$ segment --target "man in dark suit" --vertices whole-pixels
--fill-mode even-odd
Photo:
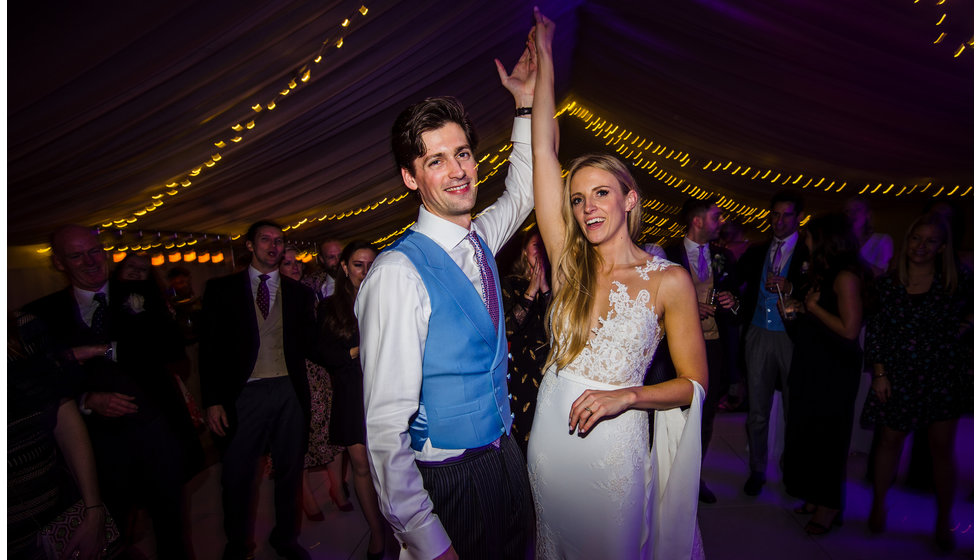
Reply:
[[[738,334],[737,314],[739,310],[737,294],[740,285],[733,255],[725,249],[709,243],[718,238],[722,223],[722,213],[718,206],[708,200],[691,198],[682,206],[681,217],[687,228],[686,236],[679,242],[669,246],[665,250],[668,259],[686,268],[691,274],[696,289],[709,370],[708,388],[703,408],[702,429],[702,459],[706,454],[713,431],[713,420],[721,398],[727,392],[727,373],[737,355],[732,354],[730,341],[737,340]],[[718,500],[702,479],[699,494],[700,502],[713,503]],[[668,345],[661,343],[658,351],[666,351]]]
[[[201,459],[201,449],[182,397],[166,365],[184,358],[182,337],[157,288],[148,282],[109,282],[106,253],[95,231],[75,225],[59,228],[52,236],[52,261],[56,269],[66,274],[71,286],[30,303],[23,310],[43,322],[54,348],[67,359],[85,363],[68,369],[72,385],[90,433],[102,495],[108,509],[124,531],[127,527],[126,518],[137,505],[146,505],[153,521],[158,558],[186,558],[190,556],[184,528],[185,514],[181,488]]]
[[[745,354],[749,411],[746,424],[750,454],[750,476],[743,489],[747,495],[758,496],[764,483],[768,460],[768,444],[769,420],[773,396],[778,384],[782,394],[783,418],[786,418],[788,402],[787,384],[793,348],[779,311],[778,299],[792,295],[801,300],[806,294],[806,272],[809,253],[798,232],[803,203],[802,199],[795,191],[781,190],[771,198],[769,221],[774,236],[771,241],[749,248],[738,263],[741,276],[746,280],[742,317],[747,326],[745,332]]]
[[[314,295],[308,288],[279,274],[278,268],[283,252],[283,235],[280,225],[267,221],[261,221],[252,225],[246,234],[246,247],[252,254],[251,264],[244,271],[208,281],[204,295],[200,354],[203,399],[210,428],[223,448],[222,495],[226,537],[225,560],[249,558],[254,544],[252,535],[254,520],[249,518],[258,460],[267,450],[271,450],[275,476],[275,504],[276,524],[269,538],[271,546],[286,559],[310,559],[309,553],[297,542],[299,531],[298,503],[309,422],[310,398],[305,361],[310,356],[315,334]]]

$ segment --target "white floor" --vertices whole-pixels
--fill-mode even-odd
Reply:
[[[715,433],[702,475],[719,498],[716,504],[702,505],[699,515],[708,560],[724,559],[859,560],[873,559],[904,560],[935,558],[972,558],[974,533],[973,482],[973,417],[961,419],[958,435],[957,459],[960,469],[954,516],[958,522],[957,551],[951,555],[941,555],[930,543],[935,503],[930,495],[907,490],[900,483],[889,495],[888,531],[881,535],[870,535],[864,524],[870,503],[870,486],[862,479],[868,456],[856,452],[850,459],[844,525],[821,537],[808,537],[802,529],[808,517],[791,513],[797,502],[784,493],[775,466],[770,466],[769,479],[760,497],[747,497],[740,491],[747,475],[747,453],[745,445],[744,413],[721,413],[716,416]],[[309,549],[312,557],[319,560],[362,559],[366,554],[367,528],[355,501],[354,512],[342,513],[329,500],[324,472],[313,472],[314,493],[325,515],[324,521],[314,522],[304,519],[300,542]],[[197,560],[215,560],[220,558],[224,540],[221,524],[219,463],[201,473],[188,487],[191,505],[191,535]],[[261,480],[256,529],[256,560],[273,560],[278,557],[268,546],[266,538],[272,526],[272,482],[265,478]],[[144,551],[152,549],[152,536],[146,528],[146,534],[139,544]],[[396,543],[391,539],[387,558],[397,558]]]

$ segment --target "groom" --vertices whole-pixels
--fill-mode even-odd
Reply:
[[[359,322],[369,460],[382,509],[404,551],[402,558],[424,559],[525,558],[531,539],[533,512],[525,462],[517,443],[510,437],[511,415],[506,388],[507,352],[498,276],[493,257],[533,208],[529,110],[533,96],[535,69],[532,43],[510,75],[497,63],[502,83],[513,95],[518,109],[511,139],[514,145],[504,194],[486,212],[471,221],[477,190],[476,133],[460,102],[450,97],[430,98],[404,110],[392,128],[392,148],[405,185],[419,195],[422,204],[416,224],[393,246],[378,257],[361,287],[354,307]]]

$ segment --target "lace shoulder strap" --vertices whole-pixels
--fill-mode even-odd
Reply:
[[[648,259],[645,265],[635,267],[637,272],[643,280],[649,280],[649,272],[663,270],[671,266],[680,266],[675,263],[659,256],[654,255],[649,259]]]

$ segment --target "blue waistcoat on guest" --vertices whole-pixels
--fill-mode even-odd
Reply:
[[[507,346],[499,287],[492,300],[501,309],[499,324],[496,329],[480,294],[447,252],[425,235],[411,230],[390,248],[404,254],[415,266],[428,292],[431,309],[423,355],[422,382],[419,410],[410,423],[411,446],[418,452],[428,438],[434,447],[444,449],[471,449],[490,444],[503,434],[510,434],[512,419],[507,392]],[[481,237],[480,242],[494,277],[499,279],[493,255]]]
[[[785,332],[785,326],[779,313],[777,304],[779,297],[778,293],[770,292],[765,286],[768,273],[771,267],[772,255],[768,255],[764,263],[764,267],[757,290],[759,295],[751,322],[752,325],[770,331],[780,331]],[[787,277],[792,259],[792,253],[783,259],[779,275]],[[788,293],[783,295],[788,298]]]

